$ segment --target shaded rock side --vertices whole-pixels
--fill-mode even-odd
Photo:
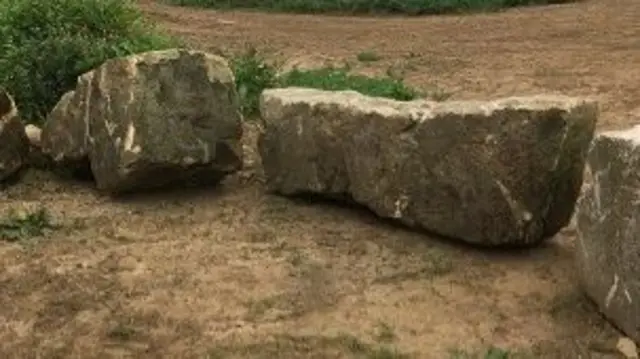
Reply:
[[[172,185],[188,181],[215,184],[228,174],[236,171],[242,167],[242,149],[239,141],[242,135],[241,118],[233,74],[226,60],[221,57],[197,51],[173,49],[150,52],[109,60],[97,68],[79,77],[76,89],[64,95],[49,116],[42,132],[42,150],[63,166],[88,160],[98,188],[113,194]]]
[[[640,343],[640,125],[629,130],[602,133],[595,138],[587,162],[584,193],[579,200],[576,211],[578,240],[576,246],[577,263],[582,286],[586,293],[598,306],[605,316],[635,342]]]
[[[369,208],[381,217],[394,218],[407,225],[476,244],[490,246],[506,245],[521,246],[533,245],[555,234],[569,222],[580,190],[586,153],[594,132],[598,112],[596,103],[578,99],[558,96],[540,96],[525,98],[509,98],[496,101],[439,102],[423,101],[402,102],[368,97],[352,91],[333,92],[296,88],[266,90],[261,97],[261,112],[265,128],[258,143],[269,189],[284,195],[315,194],[352,200]]]
[[[88,108],[91,82],[95,72],[88,72],[78,77],[76,90],[70,91],[64,94],[49,114],[42,128],[40,143],[43,154],[50,156],[55,163],[63,167],[77,167],[85,165],[88,160],[89,142],[89,117]]]
[[[23,124],[19,117],[18,110],[12,97],[7,91],[0,86],[0,182],[7,180],[17,173],[28,161],[29,145]]]

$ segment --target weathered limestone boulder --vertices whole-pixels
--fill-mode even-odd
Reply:
[[[23,124],[18,115],[18,110],[12,97],[4,89],[0,87],[0,182],[6,180],[14,175],[25,165],[28,160],[28,155],[29,147]]]
[[[586,293],[599,307],[603,314],[632,339],[640,344],[640,125],[629,130],[602,133],[595,138],[587,160],[584,192],[579,201],[576,209],[578,239],[576,246],[577,262],[582,285]]]
[[[258,143],[269,189],[284,195],[315,194],[352,200],[369,208],[381,217],[394,218],[407,225],[479,245],[494,246],[531,246],[555,234],[570,221],[580,189],[586,153],[594,132],[597,115],[597,104],[583,100],[557,96],[541,96],[526,98],[511,98],[488,102],[475,101],[442,103],[427,101],[400,102],[384,99],[367,97],[352,91],[334,92],[295,88],[266,90],[261,97],[261,112],[265,128]]]
[[[75,165],[88,161],[99,190],[114,194],[173,185],[185,181],[215,184],[227,174],[237,171],[242,166],[242,149],[239,141],[242,134],[241,119],[234,77],[226,60],[221,57],[197,51],[173,49],[143,53],[107,61],[99,67],[79,77],[76,89],[64,95],[49,116],[42,132],[42,150],[61,165]]]

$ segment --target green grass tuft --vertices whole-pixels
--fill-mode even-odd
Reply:
[[[51,218],[47,210],[43,208],[30,212],[20,213],[12,209],[5,218],[0,219],[0,240],[4,240],[10,242],[17,242],[19,241],[42,236],[49,230],[57,229],[59,227],[51,222]]]

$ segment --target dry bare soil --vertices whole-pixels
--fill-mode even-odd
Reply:
[[[63,181],[33,170],[17,185],[1,193],[0,209],[47,207],[62,228],[37,241],[0,244],[0,358],[402,358],[451,358],[454,351],[477,354],[492,345],[535,358],[613,358],[617,334],[580,294],[573,262],[573,231],[569,228],[540,248],[520,251],[487,251],[451,243],[384,223],[365,211],[330,204],[280,198],[265,193],[255,150],[256,127],[246,124],[247,169],[214,190],[180,190],[116,200],[100,196],[88,184]],[[459,99],[551,92],[593,96],[602,101],[600,129],[629,127],[640,96],[640,3],[636,0],[595,0],[569,5],[513,10],[504,13],[420,18],[355,18],[210,11],[170,7],[145,1],[140,4],[149,16],[199,49],[237,51],[251,43],[274,58],[303,64],[320,61],[351,62],[356,70],[369,73],[402,72],[410,84],[423,87],[433,86]],[[362,51],[375,51],[382,60],[360,64],[355,57]]]

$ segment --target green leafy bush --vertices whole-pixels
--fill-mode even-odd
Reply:
[[[175,5],[206,7],[226,9],[239,8],[308,13],[391,13],[414,15],[451,13],[462,12],[497,10],[510,7],[520,6],[554,4],[571,2],[576,0],[165,0]]]
[[[5,87],[14,96],[23,118],[29,122],[41,122],[65,92],[74,88],[79,75],[99,65],[110,58],[128,55],[134,53],[177,46],[176,41],[160,33],[143,19],[142,15],[132,2],[127,0],[0,0],[0,85]]]

